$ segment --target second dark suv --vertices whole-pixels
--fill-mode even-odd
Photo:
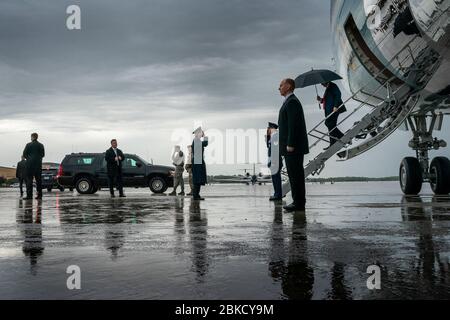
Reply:
[[[73,153],[65,156],[59,168],[58,175],[58,183],[64,187],[75,188],[81,194],[92,194],[96,192],[101,188],[108,188],[108,180],[106,164],[104,157],[105,153]],[[168,187],[172,187],[173,183],[174,167],[154,165],[147,162],[138,156],[133,154],[125,154],[125,159],[123,163],[123,181],[124,187],[149,187],[153,193],[162,193],[166,191]]]
[[[60,190],[60,191],[64,191],[64,187],[58,184],[57,179],[57,174],[59,166],[59,165],[60,164],[56,163],[44,162],[46,163],[42,163],[42,188],[47,190],[49,192],[56,188]]]

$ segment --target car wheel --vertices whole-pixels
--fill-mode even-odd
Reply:
[[[76,181],[75,186],[77,191],[81,194],[88,194],[92,193],[93,187],[94,187],[93,184],[92,180],[88,177],[81,177]]]
[[[94,186],[91,193],[94,194],[99,190],[98,187]]]
[[[156,177],[152,177],[149,181],[149,186],[150,190],[154,193],[162,193],[166,191],[167,189],[167,184],[164,178],[160,176],[154,176]]]
[[[62,192],[64,192],[65,188],[61,186],[57,188]]]

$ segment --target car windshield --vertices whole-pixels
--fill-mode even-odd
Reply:
[[[149,165],[149,163],[147,161],[136,155],[134,157],[145,165]]]
[[[133,159],[135,161],[140,162],[145,165],[149,165],[149,163],[145,160],[138,156],[133,154],[125,154],[125,166],[135,166],[133,165],[127,165],[126,160],[129,159]],[[107,160],[103,159],[102,164],[103,167],[106,167],[106,161]]]

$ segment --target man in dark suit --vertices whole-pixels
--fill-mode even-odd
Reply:
[[[302,105],[293,92],[295,88],[295,82],[291,79],[285,79],[281,81],[279,88],[280,94],[286,98],[279,112],[278,122],[279,130],[279,139],[280,153],[285,159],[293,199],[293,203],[283,207],[288,211],[304,211],[306,201],[305,194],[305,179],[303,163],[304,159],[304,155],[309,153],[309,148],[306,127]]]
[[[45,155],[44,145],[37,141],[38,137],[38,133],[31,133],[31,142],[27,144],[23,152],[23,156],[26,160],[26,181],[27,197],[23,199],[32,199],[33,193],[33,178],[36,183],[37,195],[36,199],[42,199],[42,160]]]
[[[117,140],[112,138],[111,143],[111,147],[105,153],[105,159],[107,163],[108,180],[111,197],[115,197],[114,192],[114,187],[117,182],[117,188],[119,191],[119,197],[125,197],[123,190],[122,167],[122,163],[125,158],[123,152],[117,148]]]
[[[22,156],[20,161],[17,163],[16,172],[16,177],[19,181],[20,195],[20,197],[23,197],[23,187],[24,181],[26,185],[26,162],[24,156]]]
[[[328,129],[330,138],[330,145],[323,150],[326,150],[344,136],[344,134],[337,127],[338,118],[340,113],[346,112],[345,106],[342,106],[343,102],[341,96],[341,91],[335,83],[331,82],[327,82],[322,84],[326,89],[323,97],[317,96],[317,100],[322,103],[326,118],[325,123]]]

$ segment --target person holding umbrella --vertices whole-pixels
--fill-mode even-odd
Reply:
[[[338,118],[339,114],[345,112],[346,110],[341,98],[341,92],[336,84],[331,81],[342,79],[339,75],[329,70],[323,69],[319,69],[315,70],[314,69],[298,76],[295,80],[295,84],[296,88],[302,88],[314,85],[316,89],[317,99],[319,103],[319,110],[322,102],[326,117],[325,124],[328,128],[330,139],[330,146],[325,148],[326,150],[344,135],[337,127]],[[319,97],[316,85],[321,83],[326,89],[323,97]]]
[[[326,117],[325,124],[328,129],[329,134],[330,138],[330,146],[324,148],[325,151],[345,135],[337,127],[339,114],[345,112],[345,106],[339,107],[342,105],[341,92],[337,85],[330,81],[321,84],[326,88],[323,98],[317,95],[317,101],[323,105],[324,112]]]

